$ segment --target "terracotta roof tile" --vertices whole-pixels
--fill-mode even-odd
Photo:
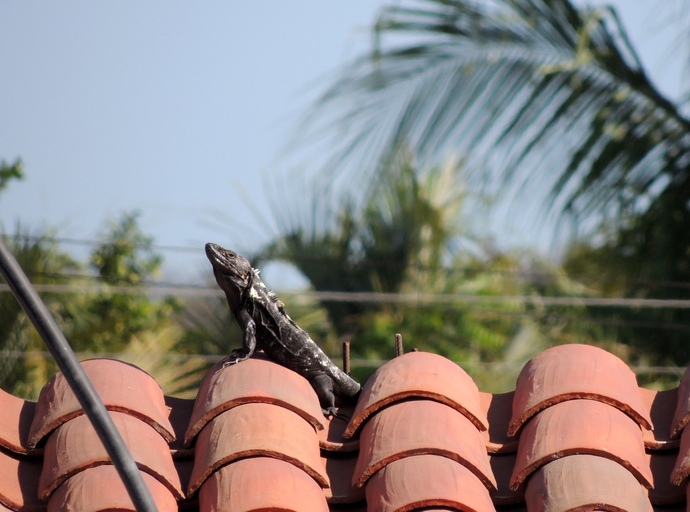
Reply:
[[[28,435],[30,426],[34,415],[34,411],[36,406],[35,402],[24,400],[14,396],[0,389],[0,420],[0,447],[5,448],[15,453],[26,454],[28,451]]]
[[[346,438],[352,437],[372,414],[390,404],[409,398],[423,398],[440,402],[457,410],[469,418],[479,430],[488,430],[488,422],[481,408],[478,388],[472,379],[461,367],[449,360],[438,355],[424,352],[410,352],[394,359],[380,367],[365,384],[355,409],[353,417],[344,434]]]
[[[322,452],[323,460],[330,483],[330,488],[323,489],[329,504],[348,504],[362,502],[365,498],[364,488],[353,486],[352,481],[357,460],[357,453],[339,452]]]
[[[42,459],[37,457],[27,457],[8,452],[0,449],[0,504],[10,510],[20,510],[30,512],[37,512],[45,510],[46,504],[38,498],[38,478],[40,474],[42,465]]]
[[[485,440],[486,448],[489,453],[508,453],[517,451],[518,439],[507,435],[508,427],[511,417],[512,406],[514,395],[514,391],[502,394],[494,394],[482,392],[479,393],[481,406],[488,421],[489,427],[488,431],[484,431],[482,434]]]
[[[241,363],[223,367],[222,362],[211,368],[202,381],[185,438],[185,446],[190,446],[201,429],[213,418],[223,412],[239,405],[250,403],[266,403],[281,406],[301,416],[317,430],[323,430],[326,424],[317,395],[307,380],[295,372],[262,358],[253,358]]]
[[[516,453],[503,453],[499,454],[490,454],[490,466],[497,483],[497,489],[489,491],[494,505],[517,505],[524,502],[524,485],[516,490],[510,489],[510,480],[517,455]]]
[[[679,445],[679,440],[671,438],[671,424],[678,399],[678,388],[662,391],[639,388],[641,397],[650,413],[653,429],[652,431],[645,429],[643,430],[645,445],[648,449],[659,450],[677,449]]]
[[[300,469],[289,463],[279,459],[263,457],[255,457],[237,461],[227,465],[214,472],[203,484],[199,492],[199,500],[200,510],[209,511],[218,511],[222,510],[243,511],[275,510],[301,512],[305,511],[316,512],[328,512],[329,508],[321,488],[314,479]]]
[[[387,465],[370,478],[366,485],[366,494],[368,510],[372,512],[399,512],[417,509],[434,510],[430,507],[447,507],[459,510],[483,512],[494,509],[487,487],[470,471],[464,466],[450,459],[433,455],[419,455],[397,460]]]
[[[676,461],[676,463],[671,476],[671,481],[676,485],[680,485],[685,482],[685,484],[690,474],[690,429],[683,429],[681,435],[679,452]]]
[[[507,512],[546,510],[631,510],[665,512],[686,511],[690,466],[690,430],[684,431],[690,405],[687,372],[677,388],[660,392],[638,387],[631,370],[611,353],[578,344],[545,350],[526,364],[513,391],[496,394],[480,392],[462,367],[438,355],[412,352],[384,364],[366,383],[356,406],[340,408],[338,417],[325,420],[312,388],[305,379],[265,359],[254,359],[223,369],[217,366],[207,374],[196,401],[164,396],[153,378],[133,366],[108,359],[83,362],[113,417],[123,417],[127,440],[162,510],[211,512],[216,506],[254,507],[264,490],[286,509],[362,512],[366,510],[473,510]],[[0,511],[24,506],[24,510],[97,510],[98,499],[122,501],[119,510],[132,509],[100,443],[60,375],[46,385],[37,404],[0,392]],[[602,502],[622,498],[632,501],[620,509]],[[573,498],[600,502],[573,509]],[[38,500],[41,468],[45,473],[40,496],[50,495],[49,502]],[[185,488],[192,497],[174,501]],[[560,478],[570,493],[565,495],[557,484]],[[655,429],[640,428],[646,417]],[[517,435],[507,436],[511,419]],[[649,500],[638,508],[640,492]],[[39,449],[31,449],[30,431]],[[528,486],[539,498],[527,497]],[[589,496],[595,491],[605,493],[604,497]],[[183,448],[185,433],[190,445]],[[67,505],[82,499],[82,505]]]
[[[69,478],[54,491],[48,502],[48,512],[75,511],[83,512],[116,511],[128,511],[137,512],[114,466],[108,464],[90,468],[80,472]],[[150,491],[159,512],[176,512],[178,508],[176,499],[166,487],[157,479],[146,473],[142,473],[142,477],[146,486]]]
[[[556,346],[546,350],[531,359],[524,367],[518,377],[513,404],[513,411],[508,433],[511,436],[515,435],[525,422],[539,411],[553,404],[567,400],[584,398],[603,402],[618,408],[630,416],[644,428],[651,429],[651,417],[640,396],[635,375],[625,363],[616,356],[597,347],[578,344]]]
[[[602,510],[652,512],[652,507],[648,499],[646,490],[638,483],[633,475],[620,465],[606,458],[590,455],[574,455],[555,460],[543,466],[532,475],[526,488],[525,495],[528,511],[535,512]]]
[[[82,366],[108,410],[126,413],[150,425],[168,441],[174,440],[173,428],[168,419],[169,411],[165,404],[163,392],[158,384],[151,376],[134,366],[120,361],[105,359],[95,359],[82,362]],[[28,448],[34,448],[50,432],[67,421],[83,414],[80,404],[62,374],[58,372],[41,390],[29,433]]]
[[[626,468],[646,487],[651,487],[653,478],[646,460],[642,433],[638,425],[628,416],[617,409],[601,402],[590,400],[568,400],[551,406],[533,417],[521,432],[516,462],[511,479],[511,488],[516,489],[537,469],[553,459],[575,454],[594,454],[614,460]]]
[[[46,443],[43,468],[39,482],[39,498],[46,499],[65,480],[75,474],[88,468],[109,463],[110,459],[103,445],[86,415],[82,415],[63,424],[50,434]],[[109,412],[112,419],[140,470],[150,474],[159,480],[177,498],[182,498],[184,494],[167,444],[160,434],[145,423],[127,414],[115,412]]]
[[[319,451],[318,437],[312,426],[297,414],[283,407],[261,403],[250,403],[235,407],[214,417],[200,432],[197,439],[195,454],[195,463],[187,494],[190,497],[212,473],[221,467],[233,461],[249,457],[264,456],[277,458],[291,463],[307,473],[322,487],[328,487],[328,480]]]
[[[678,389],[677,406],[674,413],[671,429],[671,437],[674,438],[679,437],[681,432],[690,421],[690,366],[685,371],[680,381]]]
[[[354,406],[342,406],[337,409],[339,414],[326,420],[327,424],[326,428],[318,432],[320,447],[325,450],[329,451],[348,452],[356,452],[359,448],[359,439],[355,438],[345,439],[344,433],[353,415],[354,410]]]
[[[489,489],[496,489],[496,483],[490,467],[488,458],[481,435],[474,425],[462,414],[456,410],[438,402],[424,400],[397,403],[378,412],[365,425],[360,436],[360,451],[352,482],[357,486],[362,486],[370,476],[393,461],[413,455],[432,454],[448,457],[466,466]]]
[[[185,433],[188,427],[194,406],[195,400],[191,399],[186,399],[169,396],[164,396],[165,403],[170,412],[169,415],[169,420],[172,426],[175,437],[175,439],[169,443],[174,458],[178,458],[193,457],[193,449],[184,447],[184,439]]]
[[[665,450],[663,451],[651,451],[647,453],[647,458],[654,480],[653,482],[654,486],[649,491],[649,499],[653,505],[672,505],[684,502],[686,493],[685,487],[674,485],[671,481],[671,477],[678,455],[678,450]]]

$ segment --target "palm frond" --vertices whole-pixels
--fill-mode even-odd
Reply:
[[[470,155],[469,178],[515,187],[545,200],[546,208],[583,215],[614,209],[641,208],[640,194],[654,196],[687,173],[690,166],[690,122],[673,103],[661,95],[645,73],[614,10],[607,8],[579,10],[567,0],[494,0],[486,3],[463,0],[408,0],[385,9],[376,23],[377,46],[366,56],[351,64],[323,96],[308,119],[306,136],[328,147],[331,156],[325,167],[335,169],[359,169],[359,180],[372,177],[390,149],[411,143],[421,158],[439,159],[450,150]]]

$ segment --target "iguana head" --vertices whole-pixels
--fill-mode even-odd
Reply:
[[[213,243],[207,243],[205,247],[206,254],[213,267],[214,275],[218,284],[224,292],[232,294],[243,291],[251,285],[254,272],[249,261],[232,251]]]

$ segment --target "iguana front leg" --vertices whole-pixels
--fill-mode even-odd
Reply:
[[[242,348],[233,350],[230,355],[223,360],[223,366],[228,366],[246,360],[252,356],[256,349],[256,325],[250,314],[244,309],[235,312],[235,316],[238,323],[243,332]]]

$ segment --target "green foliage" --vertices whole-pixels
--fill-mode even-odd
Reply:
[[[142,233],[138,225],[138,214],[126,213],[117,221],[111,223],[101,238],[100,245],[91,253],[90,266],[98,275],[104,286],[93,296],[88,297],[87,303],[83,305],[84,318],[81,323],[71,334],[71,341],[76,351],[87,349],[106,352],[116,352],[122,350],[129,342],[132,336],[145,331],[155,330],[167,324],[172,315],[180,311],[181,305],[176,301],[169,299],[154,301],[149,298],[143,290],[133,293],[131,288],[124,293],[118,292],[118,286],[137,287],[146,284],[160,269],[162,259],[160,255],[154,253],[151,247],[152,240]]]
[[[20,180],[24,178],[22,162],[18,159],[12,164],[7,164],[4,160],[0,161],[0,192],[2,192],[8,185],[11,180]]]
[[[75,351],[84,358],[120,354],[119,359],[142,361],[141,365],[166,385],[166,391],[181,392],[195,387],[208,364],[198,358],[189,358],[181,363],[166,356],[182,337],[182,329],[174,317],[181,311],[181,303],[171,299],[155,300],[147,296],[144,287],[160,268],[161,257],[153,252],[150,238],[145,236],[139,228],[136,214],[124,214],[119,220],[111,223],[91,255],[89,265],[100,279],[103,286],[92,292],[93,277],[85,274],[87,268],[59,248],[52,233],[33,236],[17,227],[15,236],[5,239],[8,246],[34,285],[64,285],[68,291],[43,292],[42,298]],[[43,385],[58,369],[47,353],[43,343],[11,293],[1,293],[0,298],[0,386],[17,395],[35,398]]]
[[[0,293],[0,382],[0,386],[23,396],[36,396],[42,385],[56,370],[55,363],[41,356],[26,357],[26,353],[33,353],[45,350],[42,341],[11,292]],[[70,275],[79,270],[79,264],[70,256],[59,249],[51,233],[34,236],[18,225],[15,229],[15,236],[2,238],[34,285],[66,285],[70,280]],[[69,296],[53,293],[45,293],[41,297],[61,327],[66,327],[72,314],[72,306]]]

